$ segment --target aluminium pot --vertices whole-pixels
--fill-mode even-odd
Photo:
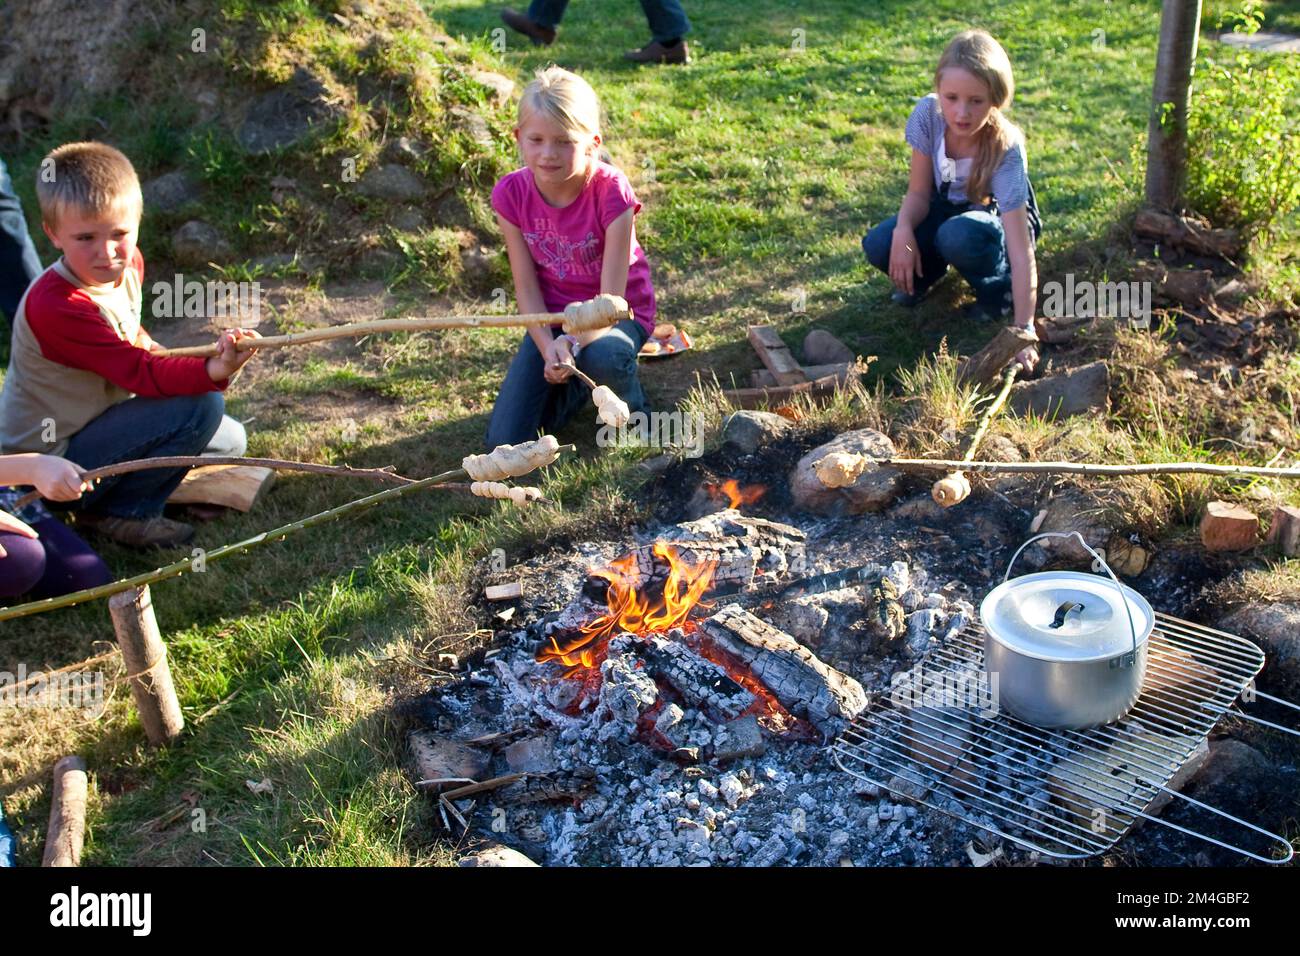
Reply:
[[[1029,539],[1015,553],[1002,582],[985,597],[979,610],[984,632],[985,667],[999,708],[1032,725],[1052,729],[1079,729],[1112,723],[1124,717],[1137,701],[1146,671],[1148,640],[1155,626],[1154,612],[1149,602],[1133,589],[1120,583],[1102,557],[1085,543],[1081,535],[1044,532]],[[1026,546],[1044,537],[1076,537],[1108,577],[1081,572],[1051,571],[1010,578],[1011,568]]]

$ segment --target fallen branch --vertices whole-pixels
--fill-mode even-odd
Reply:
[[[561,325],[567,334],[611,327],[621,321],[632,318],[632,312],[625,300],[617,296],[603,294],[584,302],[570,304],[562,313],[538,313],[507,315],[475,315],[371,320],[266,337],[246,336],[235,341],[234,348],[239,351],[280,348],[340,338],[352,338],[381,333],[423,331],[456,328],[528,327],[542,325]],[[216,344],[157,350],[152,354],[171,357],[211,357],[218,354]]]
[[[83,480],[90,481],[122,474],[158,468],[199,467],[217,465],[231,465],[265,467],[277,470],[296,471],[330,475],[337,477],[359,477],[373,480],[403,484],[412,483],[416,480],[398,474],[389,467],[366,469],[276,459],[214,456],[171,456],[125,461],[88,470],[83,474]],[[16,500],[13,507],[15,511],[41,498],[40,492],[32,491]]]
[[[469,477],[462,467],[352,501],[244,540],[184,559],[158,569],[99,586],[56,597],[9,607],[0,608],[0,622],[98,599],[195,571],[201,561],[203,566],[234,554],[243,553],[272,541],[281,541],[294,533],[356,513],[414,492],[438,487],[444,483]],[[573,451],[577,447],[571,444],[557,447],[556,452]]]
[[[1195,462],[1179,462],[1118,465],[1056,461],[1030,462],[961,461],[944,459],[867,458],[873,464],[888,466],[906,471],[962,470],[979,473],[1076,474],[1092,476],[1118,476],[1164,474],[1199,474],[1221,476],[1241,476],[1300,479],[1300,467],[1278,467],[1235,465],[1219,465]]]
[[[84,841],[86,807],[88,792],[87,765],[80,756],[67,756],[56,762],[53,771],[53,788],[49,821],[42,863],[43,867],[79,867]]]
[[[980,443],[994,418],[1006,402],[1020,368],[1019,364],[1011,364],[1004,373],[1002,388],[984,412],[977,427],[970,440],[962,462],[972,461]],[[944,508],[951,507],[966,499],[971,491],[971,485],[962,470],[955,470],[933,484],[931,493],[934,501]]]

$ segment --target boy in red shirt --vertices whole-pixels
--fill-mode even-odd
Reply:
[[[223,390],[253,352],[234,349],[237,338],[258,333],[244,329],[226,330],[218,341],[219,355],[209,358],[156,356],[157,345],[140,325],[144,263],[136,243],[143,202],[138,179],[129,159],[105,143],[70,143],[53,150],[43,162],[36,187],[45,233],[63,256],[27,288],[14,319],[10,362],[0,397],[0,452],[57,454],[87,469],[129,459],[198,454],[206,450],[240,456],[246,447],[242,426],[224,415]],[[105,479],[71,506],[78,512],[78,524],[133,547],[167,547],[185,543],[194,535],[192,526],[162,517],[163,505],[187,469],[154,469]]]

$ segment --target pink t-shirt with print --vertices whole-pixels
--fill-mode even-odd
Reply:
[[[491,206],[507,221],[521,229],[534,262],[542,294],[548,311],[560,312],[571,302],[589,299],[599,294],[607,226],[630,208],[639,213],[641,208],[625,175],[613,165],[595,163],[589,182],[577,199],[562,209],[549,205],[537,189],[531,171],[526,166],[503,177],[493,188]],[[656,304],[647,258],[634,233],[625,296],[636,320],[648,333],[653,332]]]

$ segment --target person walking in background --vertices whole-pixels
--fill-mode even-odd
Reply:
[[[641,63],[685,64],[689,62],[689,49],[684,37],[692,28],[679,0],[640,0],[652,35],[651,41],[638,50],[627,51],[624,55],[629,61]],[[570,0],[532,0],[526,15],[507,7],[501,14],[502,21],[512,29],[529,37],[537,44],[550,45],[555,39],[558,27]]]
[[[43,270],[31,239],[18,197],[14,192],[12,182],[4,162],[0,158],[0,309],[8,323],[12,323],[23,293]],[[5,341],[0,351],[7,351],[8,324],[0,328]]]

